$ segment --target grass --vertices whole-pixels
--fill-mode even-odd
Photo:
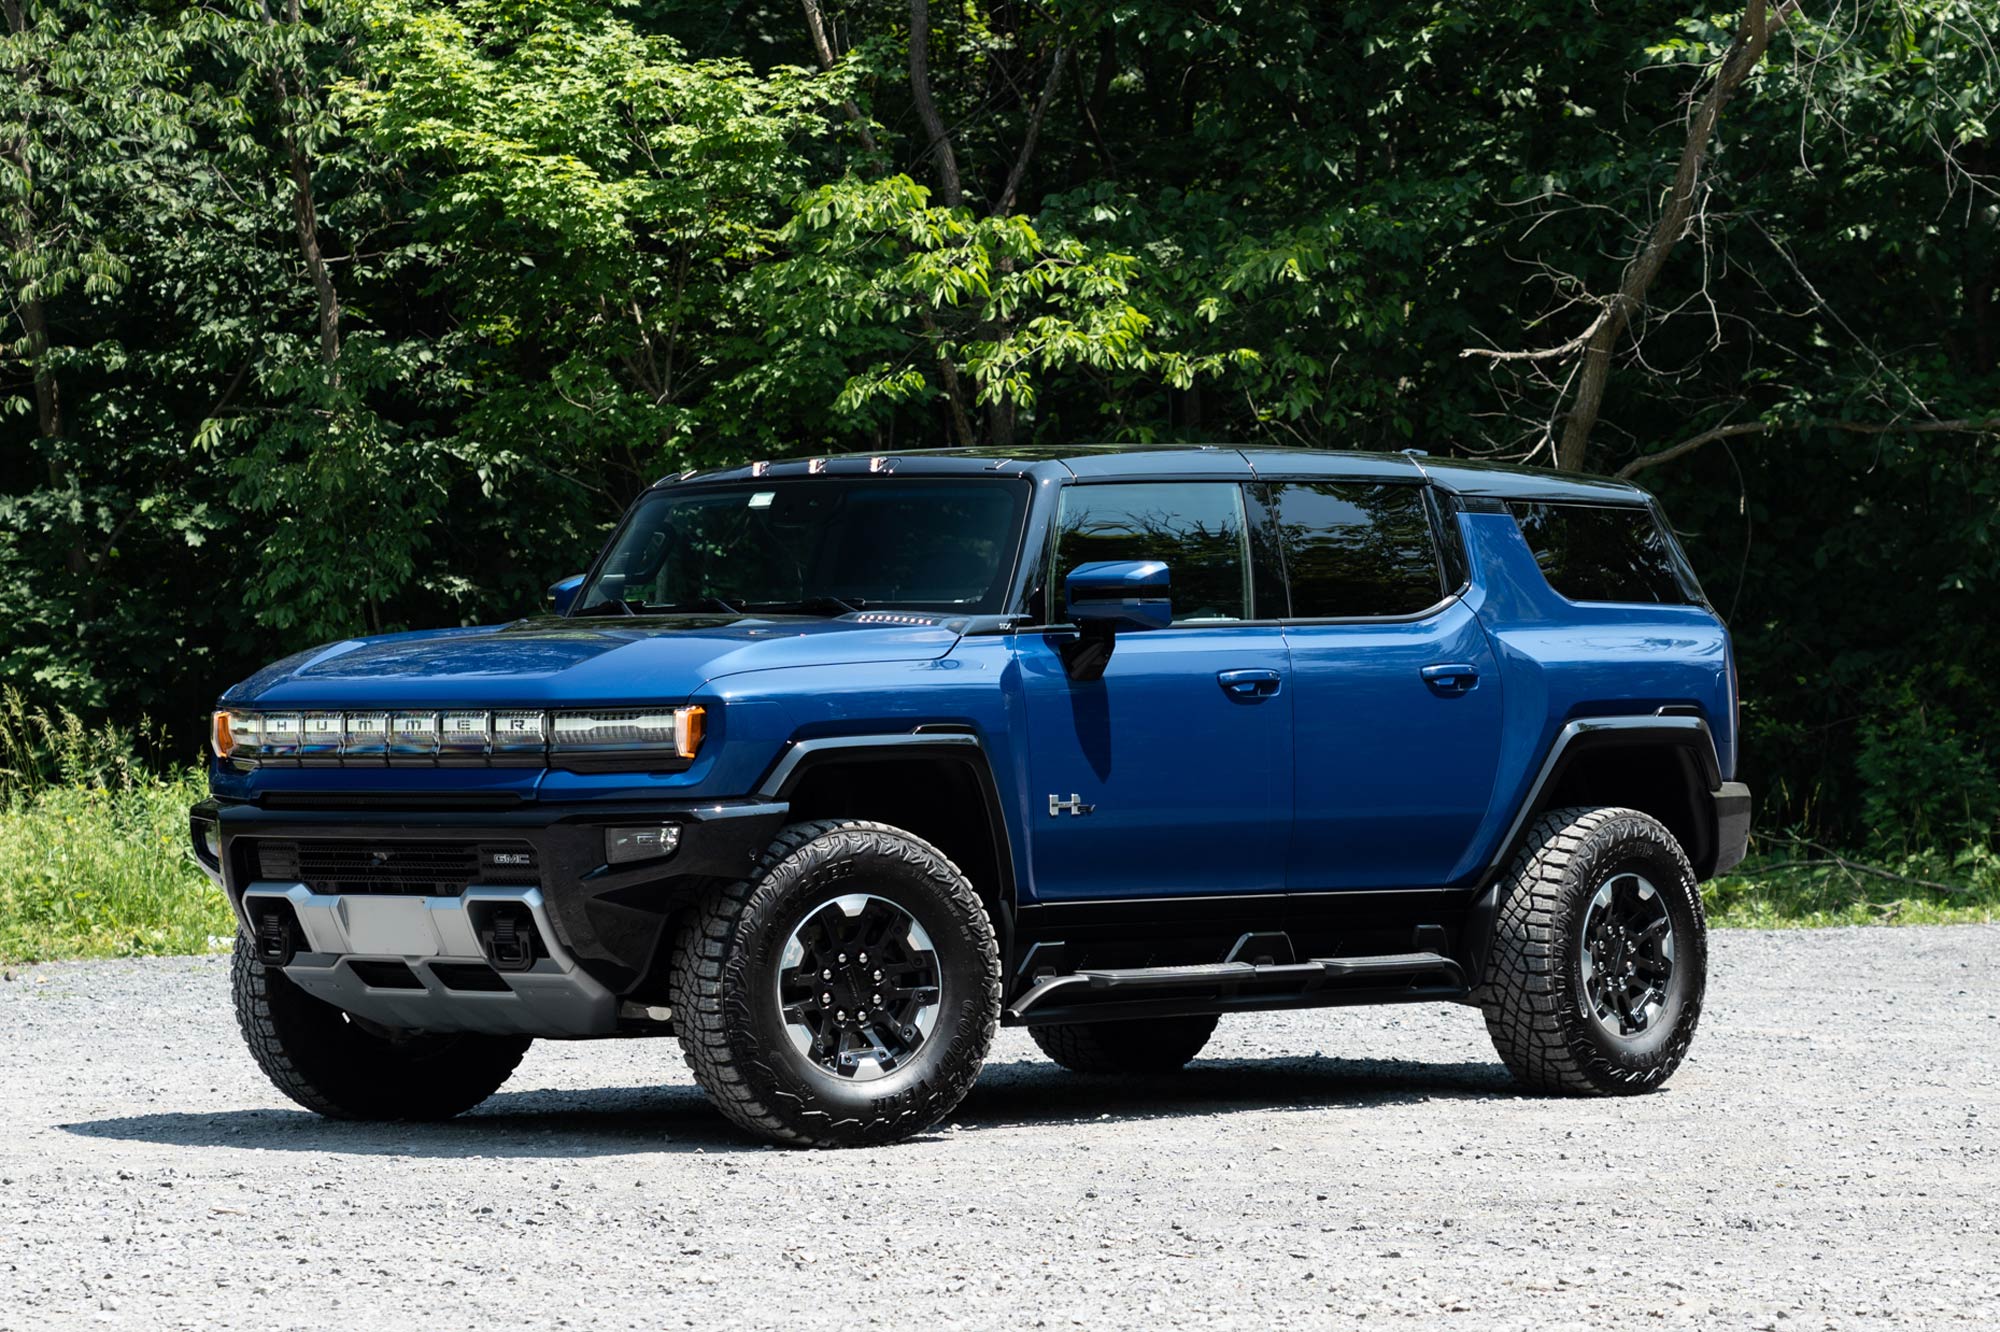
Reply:
[[[1719,928],[1812,928],[1849,925],[1898,925],[1988,923],[2000,921],[2000,858],[1988,849],[1972,849],[1950,858],[1938,853],[1906,857],[1891,867],[1861,864],[1841,858],[1816,856],[1804,861],[1780,856],[1747,862],[1741,870],[1703,885],[1709,923]]]
[[[53,786],[28,794],[15,794],[0,812],[0,962],[17,963],[57,959],[217,952],[235,933],[231,914],[223,896],[191,861],[186,809],[206,792],[200,773],[192,770],[170,778],[142,777],[123,785]]]

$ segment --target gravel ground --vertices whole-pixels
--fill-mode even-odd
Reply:
[[[1623,1101],[1540,1101],[1510,1091],[1475,1011],[1459,1007],[1341,1010],[1232,1018],[1190,1072],[1170,1079],[1101,1082],[1074,1078],[1042,1060],[1022,1032],[1004,1031],[980,1085],[947,1125],[911,1143],[878,1151],[804,1152],[764,1148],[734,1133],[703,1102],[671,1041],[537,1045],[507,1090],[449,1126],[379,1127],[324,1123],[279,1099],[239,1046],[222,959],[45,965],[0,988],[0,1328],[402,1328],[1299,1327],[1955,1327],[2000,1319],[1999,927],[1717,935],[1710,1006],[1688,1064],[1663,1093]]]

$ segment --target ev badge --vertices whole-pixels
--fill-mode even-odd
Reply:
[[[1094,805],[1082,802],[1079,795],[1072,793],[1066,802],[1052,792],[1048,798],[1050,816],[1057,816],[1065,812],[1073,816],[1089,815],[1094,809]]]

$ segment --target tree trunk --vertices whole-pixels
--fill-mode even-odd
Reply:
[[[910,0],[909,69],[912,95],[916,110],[927,134],[930,154],[934,159],[938,177],[940,201],[947,207],[958,207],[964,202],[957,163],[948,131],[936,108],[931,91],[928,62],[929,28],[928,0]]]
[[[340,323],[343,309],[326,264],[317,232],[317,216],[311,161],[297,133],[297,121],[290,88],[282,70],[274,66],[269,74],[280,117],[284,123],[283,138],[294,188],[293,206],[295,231],[301,255],[315,292],[318,309],[318,336],[320,357],[334,387],[339,387]],[[285,23],[296,26],[302,21],[300,0],[288,0]],[[262,7],[266,24],[275,28],[278,21],[267,6]]]
[[[1741,83],[1760,62],[1777,28],[1783,23],[1786,7],[1773,17],[1765,0],[1752,0],[1712,86],[1691,114],[1682,155],[1662,212],[1639,255],[1626,267],[1619,288],[1583,337],[1581,370],[1576,399],[1569,413],[1556,454],[1557,467],[1576,471],[1584,465],[1589,438],[1600,412],[1614,352],[1633,315],[1643,307],[1648,292],[1670,254],[1686,230],[1720,114]]]

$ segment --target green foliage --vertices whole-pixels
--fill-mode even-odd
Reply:
[[[1131,439],[1250,441],[1542,458],[1571,386],[1545,362],[1465,359],[1466,348],[1545,348],[1576,335],[1647,232],[1684,145],[1687,112],[1732,40],[1738,15],[1671,4],[1205,1],[930,6],[929,93],[957,169],[955,205],[910,72],[908,7],[822,3],[837,58],[826,71],[791,1],[327,0],[322,3],[9,0],[0,54],[0,632],[0,682],[90,717],[160,716],[183,753],[216,689],[272,657],[343,635],[518,615],[588,559],[623,502],[664,472],[763,455]],[[2000,443],[1988,435],[1838,429],[2000,416],[1999,0],[1868,0],[1789,17],[1770,55],[1721,117],[1696,214],[1618,355],[1588,462],[1607,471],[1724,423],[1765,426],[1640,475],[1661,491],[1735,636],[1746,697],[1745,764],[1769,825],[1884,857],[1993,844],[2000,708],[1989,664],[2000,650]]]
[[[1862,806],[1867,825],[1879,845],[1906,853],[1929,846],[1990,846],[2000,814],[2000,780],[1980,738],[1963,733],[1947,710],[1910,677],[1884,693],[1861,728],[1861,746],[1855,762],[1863,789]]]
[[[0,912],[0,961],[15,963],[69,957],[211,952],[233,934],[232,918],[222,895],[192,862],[188,848],[187,806],[206,792],[200,768],[186,767],[165,778],[148,773],[130,734],[113,727],[89,728],[71,713],[54,714],[29,709],[15,690],[0,694]]]
[[[930,206],[928,190],[903,174],[873,181],[850,177],[805,194],[780,236],[786,255],[766,268],[756,288],[784,336],[771,348],[780,365],[806,359],[851,368],[832,406],[844,425],[885,430],[901,406],[934,403],[942,396],[932,372],[940,361],[966,369],[972,384],[971,404],[1033,411],[1043,379],[1087,379],[1098,387],[1096,415],[1104,427],[1142,435],[1146,427],[1128,421],[1130,399],[1141,386],[1161,384],[1181,389],[1257,358],[1247,349],[1191,355],[1161,336],[1162,316],[1141,306],[1161,302],[1158,290],[1140,290],[1143,268],[1135,256],[1067,234],[1046,234],[1021,215],[980,216],[968,209]]]

